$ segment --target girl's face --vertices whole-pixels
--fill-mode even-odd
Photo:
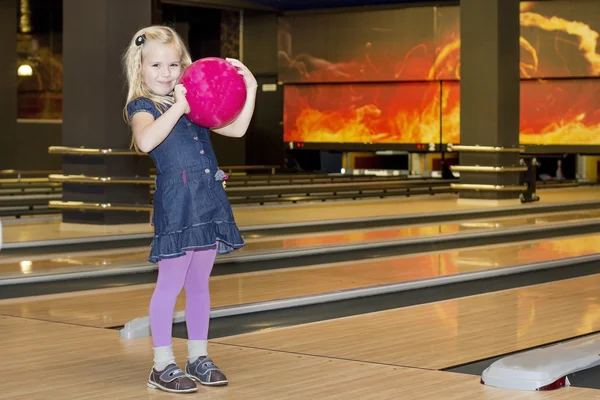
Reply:
[[[182,73],[182,68],[180,60],[180,55],[173,44],[164,44],[154,41],[147,41],[144,45],[142,60],[142,77],[145,84],[155,95],[167,95],[173,90],[179,79]]]

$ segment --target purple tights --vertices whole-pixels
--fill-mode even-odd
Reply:
[[[150,302],[150,324],[154,348],[172,345],[172,324],[176,300],[181,291],[185,286],[186,300],[186,324],[188,332],[188,340],[207,340],[210,310],[209,280],[216,254],[216,248],[205,250],[188,250],[184,256],[159,261],[158,266],[159,271],[156,287]]]

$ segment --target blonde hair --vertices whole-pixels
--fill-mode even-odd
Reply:
[[[145,85],[141,74],[144,51],[144,44],[138,45],[136,43],[137,39],[144,34],[145,38],[144,43],[151,41],[156,41],[163,44],[172,44],[180,55],[181,68],[183,70],[192,63],[191,57],[187,48],[180,36],[171,27],[154,25],[144,28],[135,33],[123,57],[123,65],[128,87],[126,103],[124,109],[124,118],[128,125],[130,123],[127,108],[127,104],[139,97],[145,97],[152,101],[161,114],[168,106],[172,104],[172,100],[168,97],[155,95]],[[131,147],[136,147],[132,137]]]

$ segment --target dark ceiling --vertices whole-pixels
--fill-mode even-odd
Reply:
[[[383,5],[419,3],[437,3],[458,2],[455,0],[423,0],[419,1],[411,0],[247,0],[250,2],[282,11],[295,11],[316,9],[331,8],[358,7],[374,5]]]

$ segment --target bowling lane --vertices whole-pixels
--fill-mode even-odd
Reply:
[[[593,275],[497,292],[331,320],[216,339],[218,343],[294,353],[368,362],[432,369],[442,369],[594,332],[600,330],[600,307],[598,303],[598,289],[600,285],[600,275]]]
[[[404,198],[352,201],[342,201],[312,204],[251,207],[245,206],[233,207],[235,219],[242,230],[274,225],[281,226],[296,224],[314,223],[319,221],[350,220],[360,218],[377,218],[402,215],[421,214],[429,215],[442,212],[452,212],[469,210],[480,211],[499,208],[485,204],[458,204],[456,196],[439,196],[433,197]],[[3,232],[4,243],[8,245],[16,245],[30,242],[85,239],[90,238],[106,238],[122,235],[137,235],[150,238],[153,230],[149,223],[114,227],[82,226],[62,224],[58,221],[43,221],[38,223],[13,224],[5,226]],[[571,189],[544,189],[541,203],[516,206],[516,208],[525,209],[543,205],[570,204],[591,201],[600,201],[600,188],[573,188]]]
[[[575,388],[567,388],[551,392],[519,392],[493,388],[479,384],[479,379],[470,375],[363,363],[284,353],[209,343],[209,352],[231,381],[230,386],[218,388],[199,387],[197,394],[178,396],[144,388],[152,358],[152,344],[149,339],[121,340],[111,331],[22,319],[0,317],[0,329],[3,333],[3,355],[10,363],[0,363],[0,384],[4,392],[13,397],[30,399],[65,398],[149,399],[198,398],[210,400],[228,399],[303,400],[307,398],[326,399],[338,399],[355,398],[373,400],[398,398],[398,393],[409,399],[514,400],[546,399],[553,400],[585,400],[597,398],[598,391]],[[178,360],[185,360],[187,350],[185,340],[173,339],[174,354]],[[376,390],[364,382],[374,382],[378,386]],[[14,370],[21,371],[18,379],[14,379]]]
[[[410,256],[404,256],[349,262],[315,265],[308,267],[294,268],[218,276],[211,277],[211,303],[213,310],[221,308],[262,302],[297,298],[307,296],[407,282],[423,281],[509,267],[584,256],[596,253],[600,245],[600,235],[587,235],[575,237],[541,241],[535,241],[516,244],[488,246]],[[122,287],[116,280],[113,288],[0,300],[0,315],[5,315],[90,326],[103,327],[120,326],[133,319],[148,315],[148,305],[155,284],[134,285]],[[178,299],[176,310],[183,310],[185,297],[183,292]],[[65,291],[70,283],[65,282]]]
[[[149,250],[148,246],[133,248],[114,249],[101,251],[91,251],[74,253],[35,255],[20,257],[5,256],[0,258],[0,281],[9,279],[73,273],[77,272],[106,271],[117,268],[131,268],[145,264]]]
[[[522,227],[554,226],[569,223],[600,221],[600,210],[541,214],[500,218],[468,220],[455,223],[411,225],[392,228],[350,230],[312,234],[287,235],[276,237],[245,236],[247,246],[232,254],[218,257],[217,264],[231,262],[250,256],[261,256],[297,252],[322,252],[327,249],[340,248],[344,249],[353,246],[377,243],[388,243],[409,240],[446,237],[478,232],[482,233]],[[149,247],[138,247],[130,249],[110,250],[41,256],[13,257],[9,255],[0,258],[0,281],[14,279],[98,271],[108,272],[112,271],[131,270],[137,267],[148,269],[151,265],[147,261]]]

